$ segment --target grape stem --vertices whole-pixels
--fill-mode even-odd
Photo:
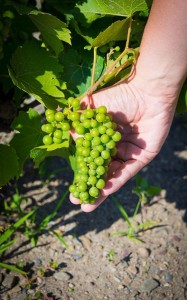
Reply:
[[[130,17],[128,29],[127,33],[127,37],[126,41],[125,50],[129,48],[130,37],[132,24],[132,17]]]

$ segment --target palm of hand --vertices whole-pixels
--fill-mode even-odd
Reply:
[[[101,91],[93,95],[93,105],[96,107],[101,105],[105,105],[116,123],[117,123],[122,134],[122,139],[118,145],[118,151],[116,157],[111,163],[109,169],[108,179],[105,187],[102,191],[102,195],[94,205],[86,204],[82,205],[82,210],[88,212],[92,211],[111,194],[115,192],[129,180],[133,176],[156,156],[165,140],[167,136],[172,120],[174,112],[165,99],[158,97],[149,96],[141,90],[141,91],[131,84],[132,83],[126,84],[123,83]],[[74,204],[78,204],[80,202],[71,195],[70,194],[70,199]]]

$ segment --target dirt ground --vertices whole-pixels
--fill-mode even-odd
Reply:
[[[28,279],[15,273],[9,273],[2,269],[0,271],[0,299],[22,300],[26,299],[65,300],[98,300],[102,299],[119,300],[160,300],[164,299],[179,300],[187,299],[187,232],[186,227],[187,213],[187,121],[185,116],[175,118],[169,135],[159,155],[146,167],[141,171],[141,176],[147,179],[150,184],[160,186],[162,190],[160,195],[153,197],[150,202],[135,218],[136,223],[141,222],[141,218],[155,222],[158,226],[144,232],[140,236],[142,243],[135,242],[124,236],[112,235],[118,231],[125,231],[127,225],[112,199],[108,199],[95,211],[89,214],[82,212],[79,206],[73,206],[67,198],[60,209],[57,215],[48,225],[62,235],[69,247],[67,249],[53,234],[45,232],[40,235],[37,247],[33,247],[21,232],[17,233],[17,240],[13,247],[6,253],[4,263],[22,263],[28,270],[32,283],[28,284]],[[36,203],[39,207],[39,218],[50,213],[59,199],[64,193],[72,179],[63,160],[57,158],[52,164],[52,170],[60,170],[53,175],[50,171],[50,164],[48,172],[52,175],[50,182],[44,183],[36,171],[31,171],[29,164],[26,169],[26,175],[20,180],[19,187],[21,194],[29,199],[25,207],[30,210]],[[131,193],[136,181],[132,178],[115,196],[131,216],[137,202],[137,196]],[[58,268],[51,267],[51,261],[58,263]],[[41,274],[44,269],[46,274]]]

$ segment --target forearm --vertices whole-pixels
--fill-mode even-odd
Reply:
[[[140,48],[140,53],[135,70],[135,79],[136,83],[141,85],[144,81],[148,86],[149,92],[153,91],[157,93],[158,95],[163,93],[168,94],[176,93],[176,97],[179,92],[182,84],[186,76],[187,70],[187,14],[187,1],[183,0],[154,0],[150,14],[143,36]]]

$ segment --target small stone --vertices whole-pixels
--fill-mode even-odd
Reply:
[[[89,249],[91,245],[91,243],[92,243],[90,239],[85,236],[82,236],[81,239],[82,243],[84,247],[84,248]]]
[[[11,274],[10,274],[6,276],[3,282],[3,285],[9,289],[11,289],[17,285],[19,281],[19,277],[15,276]]]
[[[75,261],[81,259],[83,255],[80,253],[76,253],[78,254],[73,254],[72,257]]]
[[[121,281],[119,277],[115,276],[113,277],[116,282],[120,283]]]
[[[142,247],[141,246],[138,250],[138,252],[140,256],[140,257],[144,258],[148,258],[150,254],[150,250],[146,248]]]
[[[126,274],[122,281],[122,285],[123,284],[128,287],[132,281],[132,279]]]
[[[69,280],[73,277],[70,273],[62,271],[60,271],[56,273],[52,276],[57,280],[64,281],[68,281]]]
[[[118,287],[118,290],[120,290],[124,289],[124,285],[120,284]]]
[[[127,268],[127,272],[132,274],[135,275],[138,273],[138,268],[135,266],[130,266]]]
[[[42,264],[42,260],[38,258],[34,261],[34,264],[37,266],[41,266]]]
[[[150,292],[159,286],[160,284],[157,280],[153,279],[148,279],[144,281],[140,287],[141,291],[146,292]]]
[[[164,280],[168,283],[172,282],[173,280],[173,275],[169,273],[165,273],[164,276]]]
[[[76,286],[72,283],[69,283],[68,287],[69,285],[69,288],[74,288]]]

